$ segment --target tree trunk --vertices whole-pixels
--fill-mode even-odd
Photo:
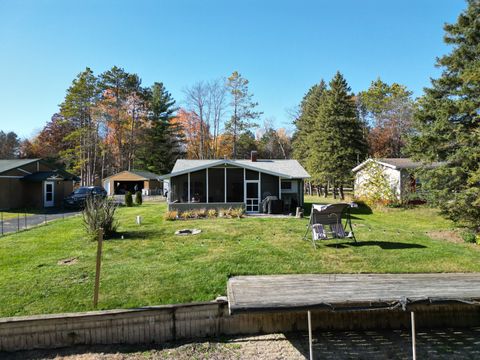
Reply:
[[[340,197],[341,200],[345,200],[343,185],[342,183],[339,187],[339,191]]]
[[[324,188],[324,197],[327,198],[329,191],[330,183],[328,180],[327,183]]]
[[[333,197],[335,199],[337,199],[337,196],[336,185],[334,181],[332,185]]]

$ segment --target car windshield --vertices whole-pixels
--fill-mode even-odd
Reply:
[[[88,188],[79,188],[75,190],[74,193],[74,194],[78,195],[79,194],[87,194],[88,192]]]

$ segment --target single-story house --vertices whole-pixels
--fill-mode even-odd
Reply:
[[[68,195],[73,191],[74,183],[80,180],[79,178],[59,168],[40,159],[12,159],[10,160],[0,160],[0,209],[35,208],[60,207],[64,197]]]
[[[255,151],[249,160],[230,160],[226,159],[218,160],[177,160],[171,173],[162,177],[169,180],[170,188],[168,195],[168,209],[182,211],[189,209],[243,207],[249,213],[261,212],[261,201],[270,196],[283,200],[284,208],[288,210],[296,206],[303,206],[304,200],[304,179],[311,177],[296,160],[267,160],[257,159]]]
[[[124,194],[128,191],[134,193],[135,191],[135,187],[145,195],[163,194],[163,183],[159,180],[160,176],[151,172],[140,170],[129,170],[117,173],[108,177],[103,180],[103,186],[109,195]]]
[[[376,169],[380,169],[383,177],[390,186],[391,191],[398,200],[402,201],[407,194],[417,192],[420,182],[414,175],[414,170],[421,167],[426,168],[434,168],[445,164],[441,162],[426,163],[416,162],[409,158],[384,158],[374,159],[370,158],[360,164],[351,170],[354,172],[354,193],[355,197],[360,198],[365,195],[370,191],[379,191],[381,190],[372,188],[373,184],[378,182],[378,180],[372,181],[373,174],[372,165],[374,165]]]

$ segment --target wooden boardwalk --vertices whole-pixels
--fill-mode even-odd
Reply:
[[[431,303],[440,304],[460,303],[480,305],[480,273],[438,273],[436,274],[314,274],[292,275],[250,276],[241,276],[229,278],[227,289],[230,314],[245,312],[293,311],[321,309],[338,310],[345,310],[385,308],[406,308],[416,304],[427,304]]]

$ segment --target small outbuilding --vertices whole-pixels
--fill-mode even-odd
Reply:
[[[67,172],[55,165],[47,162],[41,159],[0,159],[0,209],[37,208],[60,207],[64,197],[70,194],[73,190],[75,182],[81,180],[74,175]]]
[[[381,198],[387,202],[393,199],[401,201],[405,200],[408,194],[417,193],[420,189],[420,182],[414,173],[416,169],[423,168],[436,168],[446,163],[440,162],[425,163],[413,161],[411,158],[382,158],[376,159],[370,158],[360,164],[351,170],[354,172],[354,193],[356,198],[368,197],[374,193],[374,196]]]
[[[151,172],[140,170],[127,170],[115,174],[108,177],[103,180],[103,186],[109,195],[114,195],[125,194],[127,191],[133,193],[136,191],[140,191],[145,195],[163,195],[163,186],[162,181],[159,180],[160,175],[155,174]]]

